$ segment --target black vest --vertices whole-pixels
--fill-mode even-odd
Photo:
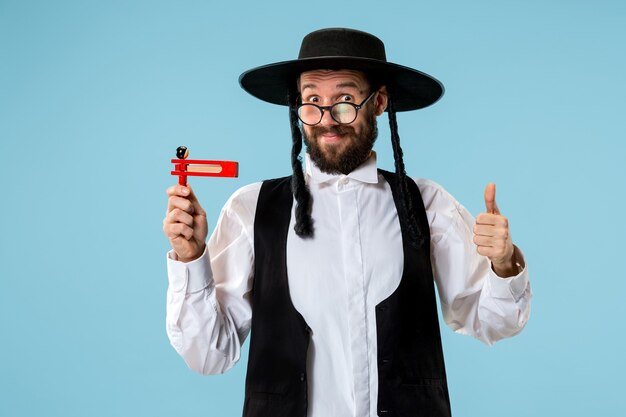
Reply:
[[[311,331],[302,316],[295,308],[290,297],[287,274],[286,247],[293,200],[289,177],[264,181],[261,188],[256,210],[254,229],[255,269],[252,300],[253,313],[243,417],[307,417],[307,387],[306,360]],[[388,417],[450,417],[450,407],[438,321],[435,293],[430,257],[428,221],[419,189],[413,181],[409,181],[410,192],[419,225],[426,241],[418,250],[411,246],[404,221],[400,220],[404,254],[404,269],[400,284],[393,294],[376,306],[378,357],[378,415]],[[379,170],[390,185],[395,203],[398,208],[397,178],[395,174]]]

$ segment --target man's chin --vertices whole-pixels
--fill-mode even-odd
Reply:
[[[354,155],[350,156],[344,154],[347,152],[330,152],[327,150],[323,152],[319,152],[314,155],[310,155],[311,159],[322,172],[333,175],[343,174],[347,175],[359,166],[366,159],[358,158]]]
[[[323,172],[330,174],[341,174],[340,166],[339,160],[335,159],[324,158],[314,161],[317,167]]]
[[[341,158],[342,154],[346,152],[347,147],[345,142],[337,142],[335,143],[325,143],[320,146],[320,150],[321,156],[326,159],[333,159],[338,160]]]

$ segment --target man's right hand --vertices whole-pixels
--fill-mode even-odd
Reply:
[[[201,256],[204,251],[208,232],[206,213],[200,205],[196,197],[191,188],[187,186],[175,185],[167,189],[168,199],[167,213],[163,221],[163,230],[177,256],[179,261],[188,262],[196,259]]]

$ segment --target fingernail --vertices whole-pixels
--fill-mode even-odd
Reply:
[[[185,195],[189,194],[189,189],[187,188],[182,188],[181,192],[183,192],[181,193]]]

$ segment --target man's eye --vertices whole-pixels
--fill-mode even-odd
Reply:
[[[341,101],[353,101],[353,100],[352,96],[349,95],[345,95],[341,97]]]
[[[313,96],[308,99],[308,102],[312,103],[316,103],[319,102],[319,97],[315,96]]]

